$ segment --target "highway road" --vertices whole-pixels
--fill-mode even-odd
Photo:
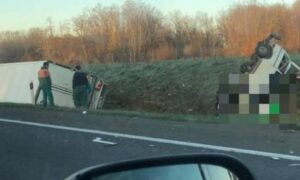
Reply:
[[[105,115],[90,113],[54,111],[25,108],[10,108],[0,107],[0,180],[7,180],[44,180],[63,179],[70,174],[82,168],[103,163],[109,163],[124,160],[156,156],[171,155],[191,153],[219,153],[231,155],[244,162],[259,180],[283,180],[300,179],[300,131],[288,132],[280,130],[277,125],[248,125],[184,122],[127,117]]]

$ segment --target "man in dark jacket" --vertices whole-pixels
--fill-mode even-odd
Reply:
[[[87,78],[87,74],[81,71],[81,68],[78,64],[75,68],[76,71],[73,77],[73,81],[72,85],[73,89],[73,95],[74,105],[77,107],[75,108],[85,107],[83,108],[88,108],[88,95],[90,88],[90,86]]]

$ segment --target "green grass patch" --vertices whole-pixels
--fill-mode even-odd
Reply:
[[[85,68],[102,79],[112,86],[105,105],[104,109],[117,109],[135,111],[143,111],[159,113],[194,114],[212,115],[215,113],[216,91],[217,91],[220,77],[229,75],[228,73],[240,73],[240,65],[250,58],[224,57],[218,58],[192,59],[173,60],[147,63],[117,64],[94,64],[86,65]],[[297,64],[300,64],[300,54],[292,54],[291,57]],[[276,114],[275,105],[271,111]]]
[[[245,60],[241,58],[216,58],[212,59],[190,59],[167,61],[148,63],[120,64],[95,64],[87,65],[85,68],[105,81],[113,87],[109,94],[105,106],[106,109],[117,109],[163,113],[196,114],[202,114],[206,115],[214,113],[214,109],[215,97],[218,86],[220,76],[226,75],[230,72],[234,73],[238,73],[240,64]]]

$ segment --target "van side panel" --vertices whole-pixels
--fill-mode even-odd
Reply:
[[[32,103],[32,97],[30,87],[30,82],[33,82],[33,91],[36,92],[39,83],[38,80],[37,75],[38,71],[41,67],[44,61],[38,61],[38,62],[16,63],[14,63],[0,64],[0,102],[24,103],[28,104]]]

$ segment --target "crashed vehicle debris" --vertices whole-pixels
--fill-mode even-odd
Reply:
[[[300,114],[297,110],[300,106],[300,102],[296,101],[300,98],[299,82],[300,76],[299,77],[300,67],[294,62],[292,60],[285,49],[278,44],[281,39],[280,35],[276,33],[272,33],[265,39],[257,43],[257,47],[255,48],[255,52],[251,57],[250,62],[246,62],[241,65],[240,70],[241,74],[233,74],[225,75],[220,77],[219,87],[217,95],[217,102],[216,106],[218,114],[226,116],[230,122],[239,122],[260,123],[264,124],[275,123],[290,125],[300,124],[299,121]]]
[[[281,36],[280,35],[276,33],[271,33],[265,40],[258,42],[255,52],[251,57],[251,61],[250,62],[246,62],[242,64],[240,69],[241,73],[245,73],[256,74],[262,76],[267,76],[270,74],[276,74],[274,73],[283,74],[288,74],[291,70],[294,74],[300,71],[300,67],[294,62],[291,59],[285,49],[280,46],[277,42],[277,41],[281,40]]]

